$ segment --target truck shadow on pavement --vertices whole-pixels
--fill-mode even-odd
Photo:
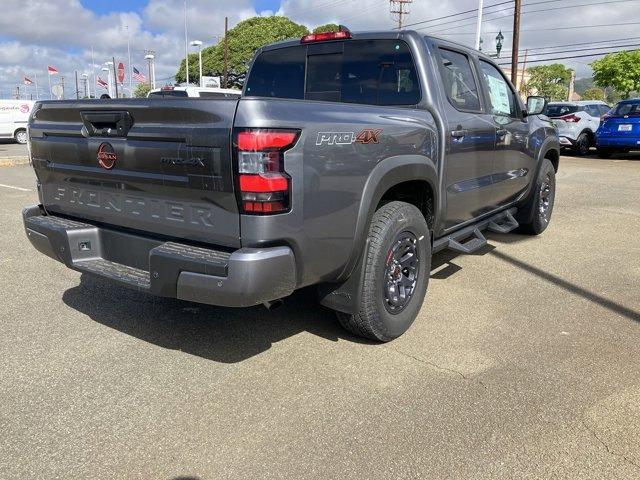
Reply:
[[[270,311],[261,306],[240,309],[210,306],[154,296],[125,288],[83,273],[79,285],[64,291],[63,300],[66,305],[86,315],[96,322],[144,341],[169,349],[177,350],[222,363],[236,363],[268,350],[274,343],[304,332],[335,342],[342,339],[352,342],[367,344],[374,344],[349,334],[338,323],[334,313],[318,304],[314,288],[303,289],[286,298],[283,307]]]

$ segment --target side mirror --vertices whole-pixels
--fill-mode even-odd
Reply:
[[[527,99],[527,115],[537,115],[542,114],[545,110],[548,103],[547,98],[540,96],[528,96]]]

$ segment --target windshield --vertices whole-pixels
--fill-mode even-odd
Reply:
[[[548,104],[545,114],[549,117],[559,117],[570,114],[575,113],[581,110],[581,107],[575,105],[557,104]]]
[[[614,115],[619,116],[640,116],[640,102],[636,103],[623,103],[618,105],[613,113]]]

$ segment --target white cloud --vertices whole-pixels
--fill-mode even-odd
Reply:
[[[184,53],[183,0],[150,0],[142,12],[127,11],[98,15],[83,6],[79,0],[2,0],[3,13],[0,17],[0,90],[4,96],[21,81],[22,75],[38,73],[41,85],[46,85],[46,65],[54,65],[71,81],[74,70],[90,71],[92,44],[96,64],[101,64],[113,56],[127,63],[127,25],[131,46],[132,63],[140,69],[146,69],[144,55],[146,48],[156,51],[157,79],[172,77]],[[612,27],[568,29],[564,27],[603,24],[617,24],[638,21],[637,3],[631,1],[569,9],[573,5],[598,2],[597,0],[565,0],[535,5],[525,5],[524,11],[562,8],[558,10],[523,14],[522,21],[521,49],[637,36],[638,25]],[[282,0],[278,14],[286,15],[310,28],[329,22],[343,23],[353,30],[384,30],[394,27],[387,0]],[[189,40],[198,39],[209,45],[216,43],[224,28],[224,17],[228,15],[230,27],[258,13],[266,15],[272,12],[255,12],[251,0],[188,0]],[[415,0],[409,7],[410,13],[404,22],[410,24],[476,8],[478,0]],[[468,45],[473,44],[475,25],[474,13],[412,26],[424,33],[436,33]],[[493,50],[496,32],[501,29],[506,37],[504,51],[510,51],[512,20],[510,7],[488,8],[483,25],[484,50]],[[578,71],[578,76],[587,74],[590,58],[564,61]]]

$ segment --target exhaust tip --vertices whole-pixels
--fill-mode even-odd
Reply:
[[[268,310],[274,310],[282,306],[284,302],[283,301],[282,299],[277,299],[271,301],[263,302],[264,307]]]

